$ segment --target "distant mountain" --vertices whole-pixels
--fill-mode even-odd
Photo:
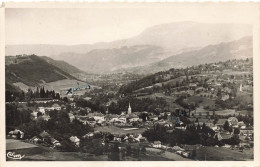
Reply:
[[[151,63],[157,62],[165,58],[166,53],[162,48],[155,46],[145,45],[141,45],[143,46],[138,46],[124,47],[117,49],[101,49],[93,50],[85,54],[70,53],[64,54],[63,53],[63,58],[67,60],[72,59],[74,59],[74,63],[78,65],[77,66],[81,67],[82,70],[94,73],[106,73],[114,71],[120,69],[124,68],[128,68],[147,65]]]
[[[169,57],[161,61],[144,66],[140,67],[122,69],[119,71],[125,71],[135,73],[155,73],[155,72],[167,70],[171,68],[183,68],[185,67],[198,65],[200,64],[211,63],[233,59],[242,59],[249,58],[253,57],[253,45],[252,38],[251,36],[249,37],[245,37],[241,39],[232,42],[222,43],[221,43],[217,45],[210,45],[198,50],[183,53],[172,56]]]
[[[37,86],[40,84],[47,82],[52,82],[64,79],[76,79],[68,73],[53,65],[49,63],[44,59],[38,56],[34,55],[29,55],[31,56],[7,56],[6,59],[5,73],[6,77],[6,82],[7,84],[20,83],[24,84],[28,86]]]
[[[42,56],[47,56],[57,60],[63,60],[82,70],[86,70],[91,69],[91,72],[108,72],[117,69],[121,67],[125,68],[127,67],[144,65],[147,63],[135,63],[141,61],[146,61],[150,63],[156,60],[160,60],[170,56],[197,49],[210,45],[237,40],[243,37],[252,35],[252,28],[250,25],[242,24],[230,24],[226,23],[220,24],[211,24],[191,22],[178,22],[159,25],[148,28],[135,37],[111,42],[102,42],[90,45],[86,44],[69,46],[63,45],[6,45],[6,55],[30,54],[34,54]],[[105,64],[97,65],[93,65],[95,58],[90,56],[97,56],[98,60],[107,59],[107,65],[103,66]],[[120,62],[120,65],[113,69],[114,62],[110,62],[116,57],[116,62]],[[136,47],[139,50],[140,47],[147,47],[143,51],[136,51]],[[109,59],[105,53],[113,58]],[[146,59],[140,58],[142,55]],[[97,70],[91,67],[97,67]],[[135,49],[134,53],[131,49]],[[157,57],[154,55],[159,53]],[[122,63],[126,60],[126,64]],[[131,59],[128,58],[131,54]],[[91,59],[92,63],[86,61],[90,61]]]
[[[57,67],[63,71],[69,74],[79,73],[83,72],[82,71],[66,62],[61,60],[54,60],[49,57],[43,56],[41,58],[45,59],[48,63],[52,65]]]

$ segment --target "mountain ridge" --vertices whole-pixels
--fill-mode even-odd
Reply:
[[[29,86],[38,86],[43,83],[56,81],[64,79],[76,79],[76,78],[66,72],[65,72],[56,66],[53,65],[49,63],[44,59],[41,57],[34,55],[23,55],[18,56],[12,56],[6,57],[5,73],[6,77],[6,83],[9,84],[18,83],[22,83]]]
[[[223,61],[231,59],[240,59],[249,58],[253,57],[253,50],[252,45],[253,41],[251,36],[248,36],[232,42],[229,42],[221,43],[217,45],[210,45],[205,47],[198,50],[191,51],[171,56],[161,61],[144,66],[126,69],[121,69],[121,71],[123,71],[135,73],[149,73],[149,74],[161,71],[168,70],[171,68],[183,68],[196,65],[207,63],[212,63],[220,61]]]

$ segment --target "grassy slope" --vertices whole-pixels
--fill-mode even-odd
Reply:
[[[21,82],[25,84],[30,86],[34,86],[39,84],[43,82],[51,82],[68,78],[71,79],[75,79],[74,77],[58,68],[48,63],[43,59],[37,56],[33,55],[31,56],[30,57],[30,61],[26,61],[16,64],[11,64],[6,66],[6,82],[8,83]]]

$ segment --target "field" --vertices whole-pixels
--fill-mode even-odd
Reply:
[[[169,106],[168,105],[165,109],[168,109],[168,106],[170,111],[172,111],[177,108],[182,108],[181,106],[175,103],[175,101],[177,98],[173,96],[167,96],[162,93],[154,93],[154,94],[143,96],[137,97],[138,99],[147,98],[155,99],[157,98],[161,98],[165,99],[167,103]]]
[[[147,148],[145,149],[149,152],[153,152],[159,154],[163,157],[171,160],[172,161],[190,161],[190,159],[186,158],[183,157],[175,153],[169,152],[170,151],[165,151],[162,153],[160,153],[162,150],[154,148]]]
[[[96,126],[95,131],[105,132],[109,132],[113,134],[126,134],[130,133],[128,134],[135,133],[142,133],[147,129],[143,128],[138,129],[126,130],[122,129],[124,128],[120,128],[113,126],[105,126],[101,127],[97,127]]]
[[[11,139],[7,139],[6,142],[6,150],[22,149],[27,148],[33,148],[38,146],[32,144],[23,142],[18,140]]]
[[[200,160],[215,161],[240,161],[253,160],[253,154],[247,154],[243,153],[233,150],[227,149],[229,148],[213,147],[201,147],[201,148],[197,150],[196,155],[196,159]],[[251,152],[253,151],[251,148]]]
[[[214,100],[209,99],[205,97],[195,96],[190,96],[192,97],[188,97],[187,100],[188,103],[196,103],[200,105],[201,106],[211,106],[215,104]]]
[[[239,75],[248,74],[252,74],[252,72],[245,71],[241,72],[243,71],[237,71],[227,70],[223,70],[222,72],[223,74],[234,75]]]
[[[24,161],[31,161],[29,160],[38,161],[88,161],[103,161],[108,160],[107,156],[105,155],[95,156],[91,154],[86,153],[74,152],[60,152],[51,148],[46,147],[39,145],[35,145],[28,143],[26,143],[22,141],[10,139],[6,139],[6,144],[7,150],[6,148],[6,153],[11,152],[15,152],[16,156],[18,154],[24,155],[24,158],[21,159]],[[11,161],[14,159],[7,158],[7,161]]]

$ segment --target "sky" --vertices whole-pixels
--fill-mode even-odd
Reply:
[[[196,4],[184,5],[180,3],[176,5],[158,6],[150,5],[142,7],[108,7],[102,8],[98,7],[92,8],[79,8],[75,9],[63,8],[7,8],[5,12],[5,25],[6,43],[7,45],[18,44],[57,44],[66,45],[87,44],[91,44],[99,42],[108,42],[133,37],[139,34],[147,28],[155,25],[167,23],[186,21],[191,21],[207,23],[239,23],[252,24],[255,18],[253,16],[255,11],[253,5],[248,4],[218,5],[205,3],[198,5]]]

